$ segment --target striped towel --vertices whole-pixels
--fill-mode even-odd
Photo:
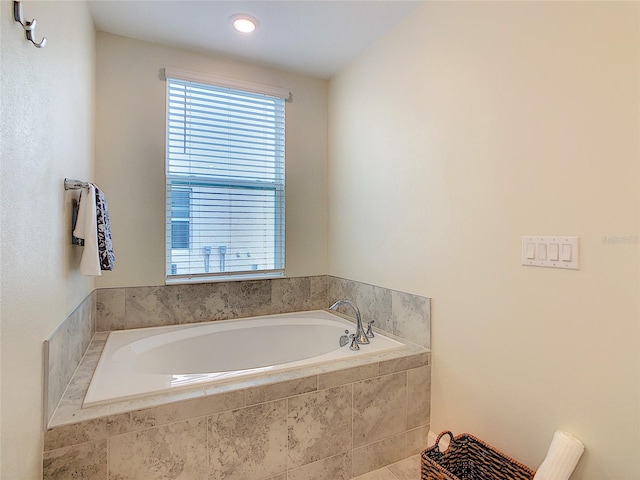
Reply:
[[[106,198],[103,192],[95,185],[96,205],[97,227],[98,253],[99,261],[101,270],[110,271],[114,269],[115,259],[112,243],[109,221]]]

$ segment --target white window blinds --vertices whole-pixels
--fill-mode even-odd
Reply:
[[[174,78],[167,74],[166,225],[167,279],[177,281],[198,280],[216,276],[255,276],[281,274],[284,269],[284,195],[285,187],[284,154],[285,135],[284,120],[284,98],[232,88]]]

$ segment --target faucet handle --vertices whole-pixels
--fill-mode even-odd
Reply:
[[[372,321],[368,322],[366,331],[365,333],[366,337],[371,338],[372,338],[375,336],[372,330],[372,325],[374,322],[375,321]]]
[[[339,340],[340,347],[342,347],[349,343],[349,338],[348,333],[349,335],[349,330],[345,330],[345,335],[342,335]]]

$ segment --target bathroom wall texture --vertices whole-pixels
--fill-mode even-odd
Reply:
[[[286,272],[288,276],[323,275],[327,273],[327,99],[328,81],[278,71],[223,58],[219,58],[104,33],[97,31],[96,44],[97,51],[96,181],[107,194],[117,268],[95,281],[98,287],[124,287],[162,285],[165,280],[165,113],[166,82],[160,79],[161,68],[172,67],[222,77],[288,88],[293,93],[293,102],[286,104]]]
[[[572,479],[640,479],[640,364],[639,263],[640,153],[639,149],[640,73],[640,4],[633,2],[429,2],[329,82],[329,274],[432,297],[432,431],[471,432],[534,468],[541,462],[556,428],[580,437],[587,449]],[[577,271],[520,266],[521,237],[525,235],[579,235],[582,263]]]
[[[1,311],[1,443],[0,476],[3,480],[20,480],[42,478],[41,456],[43,441],[42,411],[43,373],[42,357],[43,341],[83,300],[93,289],[93,281],[77,273],[78,252],[70,244],[71,200],[63,188],[64,177],[92,180],[94,153],[93,130],[95,54],[93,23],[86,4],[78,2],[26,2],[23,11],[28,20],[37,19],[36,39],[47,36],[49,44],[40,50],[26,40],[23,28],[12,19],[13,2],[1,1],[0,6],[0,54],[1,58],[0,99],[0,157],[1,275],[0,279]]]

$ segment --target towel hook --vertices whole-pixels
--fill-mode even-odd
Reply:
[[[37,20],[35,18],[31,21],[25,21],[23,13],[22,2],[18,1],[14,1],[14,20],[20,23],[24,28],[27,40],[32,42],[37,48],[42,48],[46,46],[47,40],[45,36],[39,43],[34,40],[35,29],[37,24]]]

